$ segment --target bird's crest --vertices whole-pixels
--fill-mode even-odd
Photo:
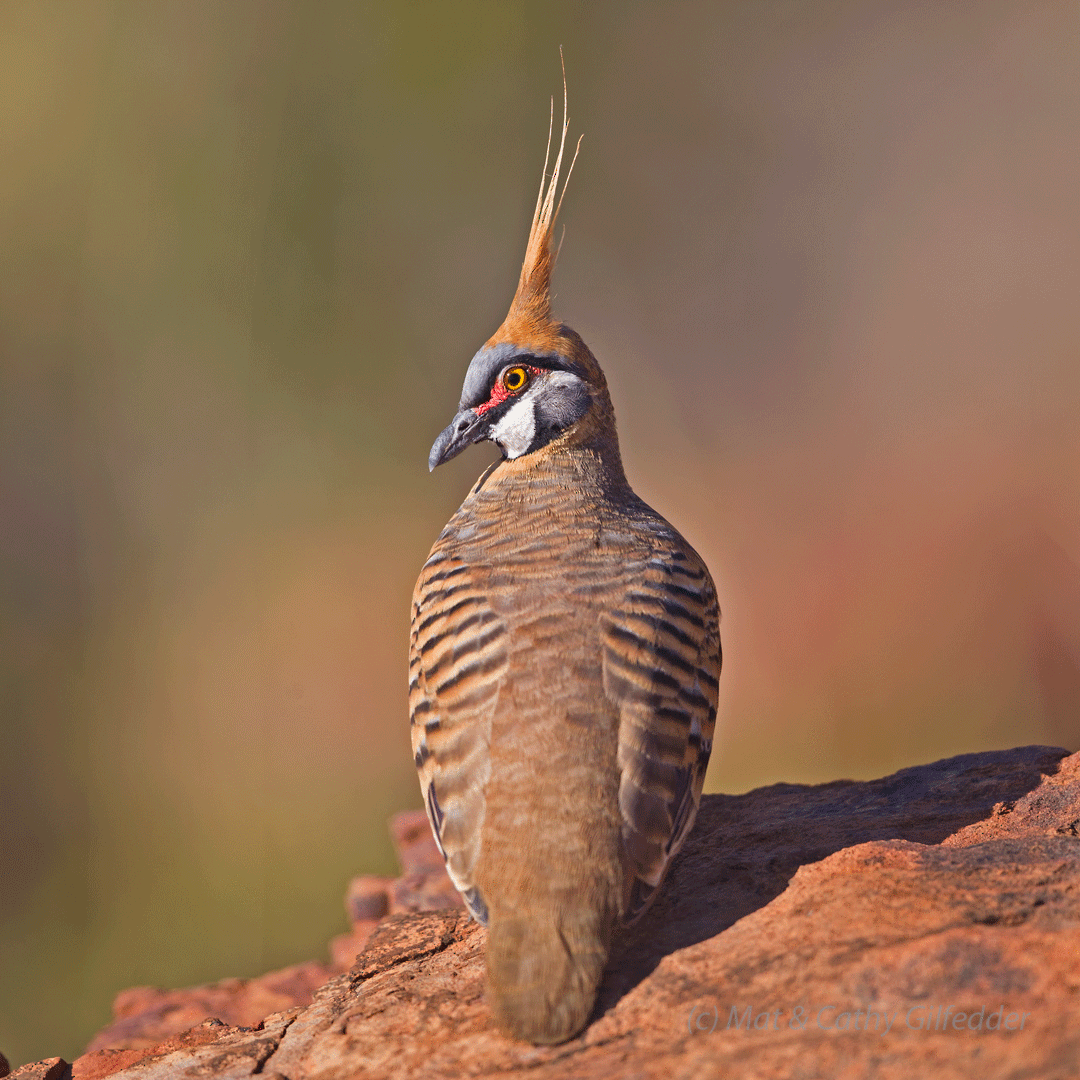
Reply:
[[[522,347],[553,348],[560,327],[552,320],[550,298],[550,278],[558,252],[553,246],[554,227],[580,145],[579,139],[560,193],[559,184],[568,127],[565,69],[563,64],[564,113],[559,147],[550,178],[547,173],[553,133],[554,106],[552,101],[548,142],[540,189],[534,212],[518,286],[507,316],[488,344],[511,342]]]

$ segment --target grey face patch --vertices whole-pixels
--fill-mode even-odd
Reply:
[[[575,374],[567,371],[554,371],[543,378],[537,398],[537,434],[545,442],[571,427],[588,411],[592,400],[587,384]]]

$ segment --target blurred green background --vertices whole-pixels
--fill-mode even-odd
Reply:
[[[345,928],[341,897],[353,872],[394,872],[385,818],[419,802],[407,741],[405,662],[410,590],[430,544],[491,454],[474,450],[429,477],[426,450],[453,413],[468,358],[501,321],[515,286],[565,46],[572,134],[586,134],[566,203],[555,311],[584,335],[609,375],[630,479],[704,554],[720,586],[725,652],[720,724],[709,789],[875,775],[949,754],[1035,742],[1080,746],[1080,92],[1076,3],[698,2],[137,2],[3,2],[0,12],[0,1047],[13,1061],[79,1053],[120,988],[139,983],[179,986],[325,956],[326,939]]]

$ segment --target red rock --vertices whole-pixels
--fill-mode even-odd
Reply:
[[[497,1076],[526,1071],[533,1080],[573,1077],[836,1077],[1076,1080],[1080,1070],[1080,754],[1032,747],[949,759],[867,783],[844,781],[813,787],[780,784],[739,796],[706,796],[696,827],[653,910],[616,942],[593,1022],[580,1037],[561,1046],[539,1048],[510,1042],[496,1030],[483,997],[484,932],[460,910],[390,915],[375,927],[352,967],[318,987],[309,1004],[269,1018],[258,1030],[218,1026],[207,1043],[156,1046],[133,1066],[120,1057],[77,1060],[73,1077],[153,1080],[185,1074],[210,1077],[275,1076],[294,1080]],[[437,895],[442,885],[422,852],[415,816],[399,829],[422,895]],[[139,990],[117,1004],[140,1008],[155,1001]]]
[[[346,909],[353,926],[353,934],[332,942],[332,958],[343,967],[349,966],[356,954],[348,955],[353,946],[353,936],[366,936],[370,931],[372,921],[393,914],[464,907],[463,901],[447,875],[442,857],[434,841],[425,811],[419,810],[399,813],[390,820],[390,830],[403,875],[395,880],[363,875],[352,879],[346,893]]]
[[[996,839],[1044,835],[1080,838],[1080,754],[1075,754],[1062,760],[1056,774],[1046,777],[1039,786],[1018,799],[996,802],[988,818],[966,826],[942,841],[943,845],[960,847]]]
[[[314,991],[335,972],[327,965],[310,961],[251,979],[227,979],[204,986],[170,991],[147,987],[138,987],[121,992],[114,1001],[114,1022],[97,1034],[87,1048],[87,1053],[107,1049],[142,1049],[156,1047],[171,1036],[189,1029],[211,1018],[235,1026],[253,1026],[270,1014],[310,1002]]]
[[[337,936],[331,940],[329,948],[332,965],[336,971],[344,970],[351,966],[360,952],[364,949],[372,932],[378,924],[379,920],[373,919],[366,922],[357,922],[353,924],[353,928],[350,933]]]
[[[70,1067],[64,1059],[55,1057],[25,1065],[8,1074],[12,1080],[65,1080]]]
[[[345,906],[348,917],[353,924],[375,921],[388,914],[390,891],[393,885],[393,879],[369,876],[354,877],[346,889]]]
[[[464,909],[464,902],[444,871],[440,875],[424,874],[409,874],[396,881],[391,895],[390,910],[392,914],[437,910],[451,907]]]
[[[72,1065],[72,1080],[95,1080],[113,1075],[135,1064],[167,1055],[180,1050],[187,1050],[216,1041],[223,1036],[237,1030],[217,1018],[210,1018],[153,1046],[127,1049],[108,1049],[89,1051],[77,1059]],[[147,988],[136,988],[122,995],[130,1006],[138,1003],[138,992]]]
[[[352,925],[350,932],[330,941],[330,965],[309,962],[249,980],[230,978],[208,985],[178,990],[138,987],[121,991],[113,1002],[114,1022],[97,1034],[86,1051],[156,1049],[163,1041],[212,1017],[236,1026],[251,1026],[269,1014],[311,1002],[312,992],[334,974],[346,970],[364,948],[373,929],[388,912],[419,911],[462,906],[461,898],[450,882],[423,811],[409,811],[396,815],[389,826],[405,877],[394,879],[365,875],[354,878],[348,885],[345,900],[346,912]]]
[[[218,1020],[208,1020],[198,1027],[174,1037],[155,1047],[128,1051],[100,1051],[82,1056],[72,1066],[72,1080],[98,1080],[111,1076],[137,1077],[141,1080],[165,1080],[179,1075],[225,1077],[245,1077],[263,1072],[263,1064],[279,1044],[282,1035],[294,1018],[298,1009],[270,1016],[254,1027],[239,1027],[227,1025]],[[123,1060],[130,1055],[139,1055],[132,1061]]]
[[[1076,978],[1080,930],[1080,846],[1070,839],[1045,837],[1035,841],[1005,840],[959,849],[893,840],[858,844],[798,870],[786,891],[719,934],[662,957],[644,978],[625,990],[617,984],[651,954],[623,953],[628,969],[613,971],[599,1016],[581,1037],[561,1047],[537,1048],[511,1043],[496,1031],[482,999],[484,933],[462,915],[444,913],[387,920],[348,978],[321,992],[297,1020],[266,1065],[296,1080],[377,1077],[501,1076],[522,1069],[540,1080],[569,1076],[762,1077],[1076,1077],[1080,1059]],[[1004,1006],[999,1022],[1015,1015],[1015,1032],[931,1031],[915,1026],[929,1017],[982,1014],[982,1021]],[[692,895],[706,882],[683,876],[681,888]],[[890,1031],[864,1031],[870,1009],[873,1023]]]
[[[435,873],[444,873],[444,862],[433,837],[425,810],[412,810],[399,813],[391,819],[390,830],[403,875]]]
[[[446,873],[443,858],[434,840],[426,814],[422,809],[397,814],[391,819],[390,828],[403,875],[390,885],[389,911],[394,914],[401,913],[434,910],[453,907],[464,909],[463,900]]]
[[[156,1049],[111,1050],[107,1049],[84,1054],[73,1063],[72,1080],[99,1080],[104,1077],[108,1077],[153,1055]]]

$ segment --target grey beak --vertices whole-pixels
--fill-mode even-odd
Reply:
[[[473,408],[461,410],[435,440],[429,455],[429,472],[439,465],[454,458],[468,446],[487,437],[487,428]]]

